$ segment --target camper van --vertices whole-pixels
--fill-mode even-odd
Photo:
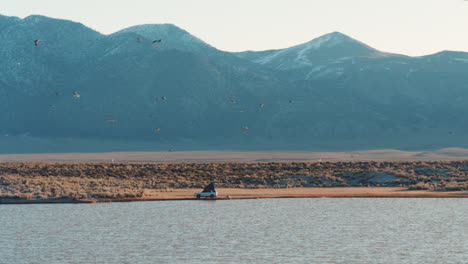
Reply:
[[[216,191],[214,182],[212,182],[204,188],[203,191],[195,193],[196,198],[199,199],[202,197],[208,197],[213,198],[217,197],[217,191]]]

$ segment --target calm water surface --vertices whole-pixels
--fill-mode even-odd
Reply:
[[[93,204],[23,205],[0,205],[0,263],[250,263],[468,263],[468,199],[429,199],[339,198],[278,199],[201,201],[173,201]]]

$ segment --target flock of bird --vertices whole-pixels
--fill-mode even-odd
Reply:
[[[80,98],[81,96],[79,92],[75,90],[72,92],[73,98]],[[33,40],[34,46],[38,47],[43,40],[37,39]],[[163,101],[167,100],[167,97],[163,96],[161,97],[157,97],[153,99],[156,101]],[[51,112],[55,112],[56,110],[56,106],[54,105],[49,105],[49,111]],[[162,39],[157,39],[151,42],[155,45],[161,44],[162,40]],[[110,124],[113,124],[117,122],[117,120],[111,119],[104,121]],[[135,40],[139,43],[143,42],[143,38],[138,38]],[[156,132],[160,132],[162,128],[154,128],[153,131]],[[58,96],[63,95],[63,93],[59,91],[58,91],[54,93]],[[152,113],[150,116],[152,118],[156,117]],[[21,62],[17,62],[18,65],[21,65]]]
[[[168,97],[162,96],[161,97],[157,97],[153,98],[155,102],[156,101],[166,101]],[[74,98],[80,98],[81,96],[79,92],[75,90],[72,93],[72,94]],[[162,43],[162,39],[157,39],[152,41],[152,44],[157,45],[158,45]],[[33,41],[36,47],[40,45],[40,43],[44,41],[43,40],[37,39]],[[231,104],[235,104],[238,102],[235,98],[235,96],[231,96],[232,99],[230,101]],[[49,109],[50,111],[54,111],[56,110],[56,106],[54,105],[49,105]],[[241,129],[242,132],[246,132],[250,129],[246,126],[242,126]],[[117,122],[117,120],[111,119],[105,121],[108,122],[106,123],[112,124]],[[137,37],[136,42],[140,43],[143,42],[143,38],[138,38]],[[262,103],[261,103],[257,106],[260,108],[264,108],[266,104]],[[153,129],[154,132],[160,132],[161,128],[158,127]],[[54,93],[58,96],[64,94],[61,92]],[[149,115],[150,118],[154,118],[156,116],[152,114]],[[245,108],[244,110],[243,108],[238,111],[241,112],[245,112]],[[294,102],[291,100],[288,101],[291,105]]]
[[[33,42],[34,46],[37,47],[44,45],[44,41],[40,39],[35,39]],[[151,41],[152,44],[158,47],[162,42],[164,40],[160,39],[156,39],[156,40]],[[75,89],[72,93],[73,98],[79,99],[81,97],[80,93],[76,90]],[[153,98],[154,101],[158,101],[162,102],[167,100],[167,97],[163,96],[159,97],[157,97]],[[50,112],[55,112],[57,108],[56,107],[55,105],[48,105],[49,111]],[[243,134],[249,130],[248,126],[242,126],[240,130]],[[113,119],[109,119],[104,121],[107,123],[112,124],[117,123],[117,120]],[[231,96],[230,103],[233,104],[237,104],[237,99],[236,101],[235,96]],[[153,131],[157,133],[162,131],[160,127],[155,127],[157,128],[153,128]],[[55,94],[56,96],[60,96],[64,94],[60,91],[56,91]],[[138,38],[137,37],[136,42],[141,43],[144,41],[142,38]],[[264,108],[266,104],[262,103],[261,103],[257,105],[260,108]],[[150,114],[149,117],[151,118],[155,118],[155,114]],[[243,108],[238,111],[241,112],[245,112],[245,108]],[[291,105],[294,102],[291,100],[288,101]],[[21,62],[17,62],[18,65],[21,65]]]
[[[35,39],[33,42],[34,46],[38,47],[44,41],[39,39]],[[168,97],[162,96],[160,97],[156,97],[155,96],[154,101],[166,101]],[[81,96],[79,92],[75,90],[72,92],[73,98],[80,98]],[[152,44],[157,45],[159,45],[162,41],[162,39],[157,39],[152,41]],[[232,104],[237,104],[237,101],[234,96],[231,96],[231,98],[229,102]],[[241,126],[241,131],[245,133],[249,130],[248,126],[243,126],[242,128]],[[49,105],[49,111],[55,111],[57,106],[53,105]],[[106,120],[106,122],[112,124],[117,122],[117,120],[109,119],[110,120]],[[264,108],[266,104],[262,103],[261,103],[257,105],[260,108]],[[137,37],[136,42],[140,43],[143,42],[143,39]],[[161,128],[158,127],[153,129],[154,132],[160,132]],[[58,96],[64,94],[61,92],[56,92],[54,93]],[[451,130],[448,134],[453,136],[456,133],[452,131]],[[293,104],[295,102],[292,100],[288,100],[289,104]],[[152,114],[149,115],[150,118],[154,118],[156,116]],[[241,112],[245,112],[245,108],[244,110],[243,108],[238,111]],[[17,62],[18,65],[21,65],[21,62]]]

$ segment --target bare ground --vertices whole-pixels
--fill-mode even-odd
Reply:
[[[260,152],[256,151],[249,152],[227,151],[196,151],[152,152],[120,152],[98,153],[62,153],[40,154],[4,154],[0,155],[0,162],[113,162],[154,162],[163,163],[186,162],[266,162],[289,161],[302,161],[306,162],[321,161],[328,161],[332,162],[343,161],[396,161],[401,160],[422,161],[439,160],[437,161],[452,160],[468,160],[468,149],[456,148],[446,148],[433,151],[404,151],[391,149],[371,150],[347,152],[321,152],[269,151]]]
[[[327,197],[434,197],[432,198],[441,197],[447,198],[450,197],[468,197],[468,192],[458,191],[460,192],[434,192],[422,190],[414,190],[410,191],[405,188],[391,187],[336,187],[334,188],[293,188],[277,189],[273,188],[259,189],[222,188],[218,188],[218,199],[239,199],[272,198],[304,198],[308,197],[312,198]],[[200,191],[199,189],[175,189],[168,192],[159,190],[145,190],[144,194],[142,198],[146,200],[166,200],[189,199],[194,199],[194,193]]]

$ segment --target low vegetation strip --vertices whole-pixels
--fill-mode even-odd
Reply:
[[[41,163],[10,162],[0,163],[0,199],[54,200],[67,199],[121,199],[142,197],[146,191],[153,189],[160,190],[199,188],[214,180],[220,188],[281,188],[314,187],[402,187],[412,190],[457,191],[468,190],[468,161],[411,161],[388,162],[369,161],[367,162],[282,162],[260,163],[96,163]]]

